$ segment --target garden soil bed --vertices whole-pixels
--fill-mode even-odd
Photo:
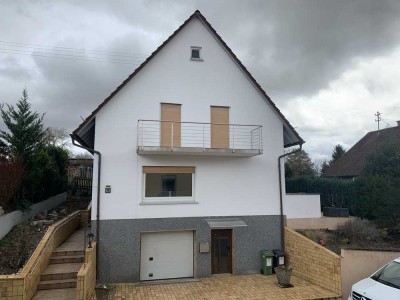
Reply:
[[[26,263],[47,230],[48,226],[45,226],[41,228],[31,226],[32,218],[14,227],[4,238],[0,240],[0,275],[5,275],[18,273]],[[63,216],[60,215],[59,220],[72,213],[78,210],[85,210],[90,202],[90,198],[79,198],[72,200],[68,200],[55,209],[58,212],[65,209],[67,215]]]
[[[317,243],[323,246],[337,254],[340,255],[341,249],[368,250],[395,251],[400,251],[400,239],[397,237],[389,237],[370,240],[366,238],[367,239],[356,240],[358,241],[352,241],[344,237],[335,230],[298,230],[298,232],[312,240]]]

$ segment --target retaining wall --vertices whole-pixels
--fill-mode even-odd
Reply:
[[[286,193],[284,196],[283,207],[284,213],[288,219],[307,218],[321,218],[321,213],[320,194],[298,193]]]
[[[85,261],[78,273],[77,276],[76,300],[90,300],[94,294],[96,283],[96,248],[97,244],[95,242],[92,244],[92,248],[86,248],[85,253]]]
[[[48,199],[32,205],[29,210],[23,212],[19,210],[6,214],[0,217],[0,239],[2,239],[15,225],[19,224],[28,219],[32,217],[36,214],[45,210],[50,210],[58,206],[67,200],[67,194],[65,191],[64,193],[48,198]]]
[[[81,220],[80,211],[77,211],[63,219],[50,226],[42,239],[20,274],[12,275],[0,275],[0,299],[5,300],[30,300],[36,292],[42,272],[47,268],[50,258],[54,249],[69,237],[81,224]]]
[[[337,297],[341,297],[342,293],[341,288],[341,267],[340,256],[325,248],[317,244],[300,234],[286,227],[285,228],[285,238],[286,265],[293,267],[293,275],[336,293]]]
[[[286,226],[291,229],[324,229],[335,230],[339,224],[342,224],[351,219],[356,218],[354,217],[320,217],[318,218],[299,218],[291,219],[287,218]]]

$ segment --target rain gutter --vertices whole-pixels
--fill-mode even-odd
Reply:
[[[72,144],[77,147],[81,148],[88,151],[93,154],[96,154],[98,157],[98,163],[97,190],[97,195],[96,206],[97,210],[96,215],[96,253],[97,251],[96,260],[96,267],[97,265],[98,266],[99,256],[99,246],[100,218],[100,186],[101,164],[101,154],[100,152],[95,150],[76,143],[75,141],[81,142],[79,137],[75,134],[70,134],[70,136],[72,140]],[[98,277],[98,272],[99,268],[97,267],[96,270],[97,279]]]
[[[281,165],[281,159],[285,157],[296,153],[301,151],[304,142],[299,145],[300,147],[289,152],[279,156],[278,159],[279,180],[280,203],[280,207],[281,231],[281,250],[285,251],[284,250],[285,243],[284,242],[284,222],[283,203],[283,196],[282,185],[282,181],[281,174],[282,176]]]

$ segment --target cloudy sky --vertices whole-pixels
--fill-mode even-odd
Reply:
[[[0,0],[0,103],[15,104],[26,86],[34,111],[46,112],[45,121],[47,126],[60,127],[72,131],[106,97],[153,51],[198,8],[249,70],[305,140],[305,149],[316,160],[330,156],[333,146],[339,143],[348,149],[367,132],[378,129],[374,114],[378,111],[382,113],[381,127],[395,126],[400,117],[400,1],[372,0],[331,0],[195,1],[71,0],[67,1],[41,0]]]

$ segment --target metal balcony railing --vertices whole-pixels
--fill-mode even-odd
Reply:
[[[221,153],[225,150],[226,152],[244,154],[248,153],[249,156],[261,154],[263,149],[262,136],[262,126],[258,125],[219,124],[192,122],[180,122],[153,120],[138,120],[138,133],[137,138],[138,152],[165,151],[174,151],[185,152],[185,149],[191,153],[200,152],[206,152],[213,149]]]

